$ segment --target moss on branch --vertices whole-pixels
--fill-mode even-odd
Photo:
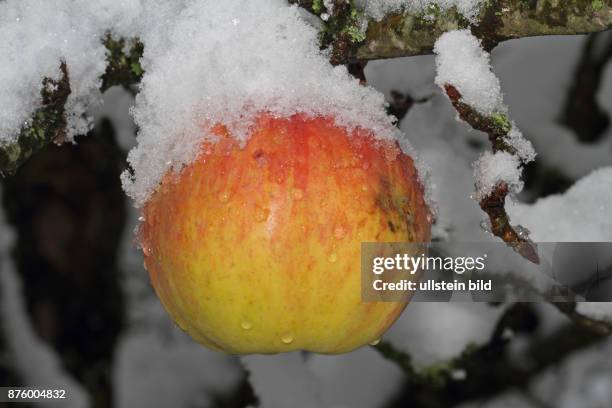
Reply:
[[[548,35],[565,35],[589,33],[603,31],[612,27],[612,0],[571,0],[567,1],[549,0],[503,0],[499,1],[488,1],[477,18],[477,24],[472,26],[473,33],[482,40],[486,48],[490,49],[502,41],[517,38]],[[469,22],[454,9],[446,11],[436,11],[418,14],[395,14],[389,15],[379,22],[375,21],[369,22],[365,40],[359,44],[347,58],[365,60],[426,54],[431,53],[436,40],[445,31],[469,27]]]
[[[42,103],[40,108],[35,111],[32,116],[23,126],[15,143],[0,145],[0,174],[12,174],[33,154],[53,142],[60,144],[64,141],[66,126],[65,104],[71,92],[69,73],[69,66],[64,62],[60,62],[61,78],[57,80],[46,78],[42,81],[41,99]],[[137,40],[115,39],[108,35],[102,40],[107,49],[107,68],[102,78],[101,92],[113,86],[120,85],[127,88],[139,82],[144,72],[139,61],[143,51],[143,44]]]
[[[418,14],[404,13],[391,14],[379,21],[369,20],[365,31],[366,16],[349,0],[336,0],[334,10],[326,19],[322,33],[322,45],[331,47],[331,61],[335,64],[342,64],[356,61],[426,54],[430,53],[437,38],[446,31],[470,26],[469,22],[454,9],[443,11],[434,6]],[[486,2],[477,19],[479,23],[471,27],[474,34],[482,40],[486,48],[491,48],[502,41],[514,38],[543,35],[574,34],[603,31],[612,27],[612,0],[502,0]],[[66,119],[63,106],[70,92],[70,85],[66,78],[59,79],[56,90],[45,90],[53,81],[46,79],[43,84],[43,98],[47,100],[21,131],[18,143],[0,146],[0,173],[11,173],[32,154],[52,141],[61,141],[65,130]],[[143,51],[143,44],[136,40],[117,39],[107,36],[102,39],[107,49],[108,68],[102,78],[101,91],[117,84],[129,88],[140,81],[143,71],[139,61]],[[327,12],[321,0],[288,0],[320,16]],[[67,73],[71,67],[65,67]]]
[[[140,62],[144,49],[144,45],[137,39],[127,40],[123,38],[115,39],[109,33],[104,40],[104,44],[107,49],[107,59],[108,65],[105,73],[102,77],[102,82],[101,91],[103,92],[113,86],[122,86],[127,88],[139,82],[144,72]]]
[[[37,110],[29,121],[25,123],[21,130],[18,141],[12,144],[4,145],[0,148],[0,174],[13,174],[23,162],[29,158],[32,154],[53,141],[62,143],[65,133],[66,121],[64,105],[71,92],[68,69],[66,63],[62,62],[60,66],[61,78],[57,80],[46,78],[43,81],[41,93],[42,101],[42,107]]]

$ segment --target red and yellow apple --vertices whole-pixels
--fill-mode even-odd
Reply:
[[[213,349],[233,353],[273,353],[297,350],[308,350],[321,353],[343,353],[379,339],[404,309],[406,302],[361,302],[360,248],[362,242],[427,242],[430,234],[430,218],[413,162],[394,142],[376,140],[370,132],[362,130],[349,131],[334,124],[334,119],[296,115],[286,118],[274,118],[262,113],[244,147],[221,125],[214,129],[220,140],[204,143],[197,159],[177,174],[168,173],[144,206],[140,237],[152,283],[162,303],[178,325],[197,341]]]

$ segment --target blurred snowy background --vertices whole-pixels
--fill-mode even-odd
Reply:
[[[0,386],[44,385],[67,388],[72,400],[44,406],[98,407],[291,407],[383,408],[400,407],[609,407],[612,400],[612,341],[577,328],[550,304],[492,305],[481,303],[412,303],[382,340],[409,354],[418,372],[418,382],[371,345],[346,355],[328,356],[300,353],[272,356],[230,357],[198,346],[172,322],[154,295],[133,238],[138,215],[122,191],[119,176],[124,169],[127,151],[135,144],[135,127],[128,112],[134,96],[119,87],[106,91],[104,105],[94,112],[96,128],[75,145],[47,148],[28,161],[15,176],[2,179],[4,213],[1,230],[0,288]],[[509,209],[512,216],[531,230],[535,241],[612,241],[612,129],[609,125],[612,102],[612,34],[526,39],[503,43],[492,52],[493,69],[500,79],[510,115],[540,155],[527,169],[525,190]],[[434,84],[435,66],[433,55],[369,62],[365,72],[369,85],[384,93],[391,104],[389,111],[401,119],[399,125],[430,168],[439,214],[434,236],[439,239],[473,241],[492,239],[481,227],[483,214],[471,196],[474,184],[471,165],[488,145],[486,137],[455,119],[456,112]],[[446,377],[437,374],[467,351],[470,358]]]

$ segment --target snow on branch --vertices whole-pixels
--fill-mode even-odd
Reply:
[[[66,61],[59,61],[61,75],[58,80],[48,77],[43,77],[40,94],[42,104],[22,126],[16,141],[6,142],[8,135],[0,135],[2,142],[0,146],[0,174],[12,174],[34,153],[51,143],[62,144],[66,139],[67,116],[65,107],[71,92],[70,69]],[[139,62],[143,51],[143,46],[140,41],[121,38],[115,39],[108,33],[102,41],[107,51],[107,65],[106,70],[102,76],[100,90],[104,91],[115,85],[129,87],[139,82],[143,72]]]
[[[80,15],[77,7],[59,3],[64,13],[53,13],[53,4],[33,0],[20,3],[11,1],[3,3],[1,35],[9,40],[0,49],[13,64],[0,73],[0,79],[7,81],[9,94],[22,95],[0,120],[0,173],[13,172],[33,153],[53,141],[72,140],[75,135],[85,133],[90,123],[85,116],[87,109],[100,97],[95,91],[103,91],[114,85],[129,86],[140,81],[143,71],[140,61],[145,43],[128,39],[137,36],[142,29],[142,6],[134,0],[118,6],[107,0],[77,23],[65,19]],[[488,50],[502,40],[539,35],[572,34],[602,31],[612,27],[612,0],[597,1],[573,0],[567,2],[508,0],[498,1],[462,0],[288,0],[316,14],[323,22],[321,33],[322,46],[330,48],[329,59],[335,65],[356,61],[432,53],[435,40],[445,32],[468,27]],[[53,93],[40,88],[45,84],[57,83],[59,88]],[[46,105],[40,100],[46,97],[54,102]],[[174,8],[181,9],[181,4],[168,8],[171,15]],[[97,58],[105,52],[107,62]],[[66,70],[58,70],[63,62]],[[114,37],[107,36],[106,32],[113,32]]]
[[[46,77],[43,79],[41,92],[42,106],[34,112],[31,119],[25,122],[21,130],[18,142],[5,145],[0,151],[0,173],[12,173],[35,152],[51,142],[61,143],[64,139],[66,126],[65,106],[67,99],[71,92],[68,69],[65,62],[60,62],[61,77],[57,80]]]
[[[476,192],[475,196],[484,212],[490,217],[491,232],[505,242],[523,257],[535,263],[539,263],[537,250],[529,238],[527,230],[520,226],[512,226],[505,209],[505,200],[509,193],[519,193],[523,186],[521,174],[524,165],[535,159],[535,152],[530,142],[524,138],[514,123],[509,120],[506,106],[503,103],[499,81],[490,68],[489,54],[481,48],[480,41],[467,30],[457,30],[442,35],[435,46],[437,70],[436,83],[443,89],[458,113],[459,118],[475,129],[487,134],[493,148],[493,153],[484,153],[475,164]]]
[[[354,1],[342,0],[331,1],[315,0],[290,0],[322,18],[326,24],[327,38],[331,37],[335,56],[345,61],[356,60],[366,60],[428,54],[432,52],[436,39],[447,31],[468,28],[480,39],[488,51],[502,41],[517,38],[547,35],[570,35],[603,31],[612,27],[612,0],[582,0],[559,1],[543,0],[532,1],[516,0],[486,1],[482,0],[358,0]]]

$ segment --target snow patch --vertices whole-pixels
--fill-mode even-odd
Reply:
[[[474,171],[476,183],[476,199],[479,201],[491,193],[499,183],[505,183],[513,194],[521,191],[523,187],[523,183],[521,179],[521,163],[519,157],[506,152],[500,151],[495,153],[485,152],[474,164]]]
[[[468,30],[456,30],[442,34],[435,44],[434,51],[437,56],[436,60],[437,72],[435,83],[443,89],[447,84],[455,87],[460,93],[464,102],[482,114],[488,116],[496,112],[506,113],[506,108],[503,103],[500,81],[490,68],[490,55],[482,49],[481,42]]]
[[[506,207],[513,220],[529,227],[532,239],[541,242],[612,242],[612,187],[612,167],[606,167],[595,171],[572,186],[565,194],[547,197],[539,200],[534,205],[514,204]]]
[[[578,302],[576,311],[580,314],[586,316],[594,320],[598,321],[602,321],[612,325],[612,302]]]
[[[249,380],[262,405],[267,408],[283,408],[287,407],[304,408],[323,408],[327,407],[322,401],[320,385],[318,380],[304,363],[304,355],[298,352],[273,355],[251,355],[240,358],[249,373]]]
[[[407,12],[414,13],[426,13],[431,12],[433,17],[437,7],[443,11],[456,7],[457,11],[473,23],[474,23],[478,13],[485,0],[357,0],[355,3],[366,12],[367,15],[378,21],[382,20],[385,15],[389,13]]]

